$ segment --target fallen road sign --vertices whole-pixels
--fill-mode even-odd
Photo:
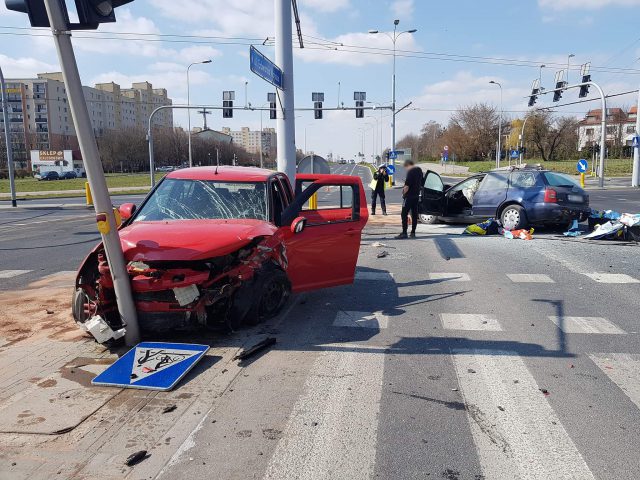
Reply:
[[[195,365],[209,349],[208,345],[174,343],[144,342],[139,344],[125,354],[104,371],[92,380],[92,385],[156,390],[165,391],[171,390]]]

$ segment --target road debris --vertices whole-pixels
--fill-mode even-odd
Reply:
[[[377,248],[386,248],[387,246],[386,244],[379,242],[375,242],[371,244],[372,247]]]
[[[172,412],[176,410],[177,409],[177,405],[173,404],[173,405],[168,406],[163,409],[162,413],[164,414]]]
[[[240,353],[234,357],[234,360],[244,360],[252,356],[258,352],[275,344],[277,339],[273,337],[269,337],[248,348],[244,350]]]
[[[497,234],[499,229],[501,225],[499,221],[493,218],[490,218],[485,221],[480,223],[468,226],[464,231],[463,235],[481,236],[488,235],[493,235]]]
[[[147,452],[147,450],[141,450],[132,454],[126,459],[125,464],[127,466],[133,466],[142,461],[143,460],[148,457]]]
[[[576,237],[582,235],[583,232],[580,229],[579,224],[577,219],[574,219],[570,227],[563,235],[569,237]]]
[[[389,255],[388,251],[383,251],[377,254],[377,258],[384,258],[388,256]]]
[[[499,405],[497,407],[500,411],[504,412],[505,410],[505,408]]]
[[[550,394],[548,390],[544,388],[540,388],[539,390],[546,396],[549,396]]]
[[[508,231],[510,230],[500,229],[499,231],[503,236],[504,238],[511,239],[533,240],[533,236],[534,230],[533,228],[529,229],[530,230],[523,229]]]

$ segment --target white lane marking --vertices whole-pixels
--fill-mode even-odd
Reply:
[[[457,350],[452,354],[480,462],[485,478],[490,479],[529,480],[587,480],[595,478],[580,453],[536,383],[524,362],[515,352],[484,350]]]
[[[584,275],[590,278],[599,283],[620,284],[631,284],[640,283],[640,280],[634,278],[630,276],[625,274],[613,273],[599,273],[584,273]]]
[[[369,312],[347,311],[339,311],[333,323],[333,326],[340,327],[364,328],[371,329],[386,329],[388,326],[388,317],[381,312]]]
[[[31,272],[33,270],[0,270],[0,279],[7,279],[21,275]]]
[[[599,317],[590,317],[568,316],[561,317],[551,316],[548,318],[564,332],[569,333],[602,334],[626,334],[626,332],[605,318]]]
[[[428,274],[429,280],[442,280],[458,282],[467,282],[471,280],[468,274],[464,273],[451,273],[437,272],[433,272]]]
[[[340,344],[333,350],[326,350],[320,353],[311,370],[303,393],[294,406],[286,427],[267,468],[264,478],[271,480],[287,480],[368,479],[373,478],[376,454],[377,431],[384,367],[384,355],[377,351],[367,352],[368,345]]]
[[[542,274],[507,274],[507,276],[512,282],[517,283],[556,283],[548,275]]]
[[[589,354],[590,359],[627,395],[627,397],[640,409],[640,355],[636,354],[613,353]]]
[[[393,274],[390,272],[364,272],[358,271],[360,272],[356,272],[355,279],[363,281],[367,280],[372,281],[393,281]]]
[[[456,314],[442,313],[441,318],[442,324],[444,329],[452,330],[491,331],[501,331],[503,330],[498,320],[494,316],[479,314]]]

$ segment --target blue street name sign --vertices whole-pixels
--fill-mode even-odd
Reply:
[[[250,67],[251,71],[269,83],[282,90],[283,88],[283,71],[270,60],[253,46],[250,46]]]
[[[92,385],[157,390],[164,391],[171,390],[195,365],[209,349],[207,345],[172,343],[144,342],[139,344],[121,357],[103,372],[92,380]]]
[[[394,175],[396,170],[394,165],[387,165],[387,167],[386,168],[389,175]]]
[[[587,172],[588,167],[588,163],[586,159],[580,159],[577,164],[577,170],[579,173],[583,173]]]
[[[396,151],[390,151],[389,154],[389,158],[394,160],[397,159],[398,155]]]

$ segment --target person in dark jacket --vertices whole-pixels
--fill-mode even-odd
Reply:
[[[401,213],[402,225],[402,233],[395,238],[400,239],[405,239],[409,238],[408,231],[408,216],[411,215],[412,223],[410,238],[415,238],[418,219],[418,207],[420,194],[423,182],[423,176],[421,168],[415,165],[412,160],[405,160],[404,165],[406,172],[406,177],[405,184],[402,191],[403,195],[403,204]]]
[[[387,215],[386,209],[385,196],[385,182],[389,182],[389,175],[385,166],[382,166],[374,173],[373,178],[375,182],[375,187],[372,191],[372,215],[376,215],[376,209],[377,197],[379,196],[383,215]]]

